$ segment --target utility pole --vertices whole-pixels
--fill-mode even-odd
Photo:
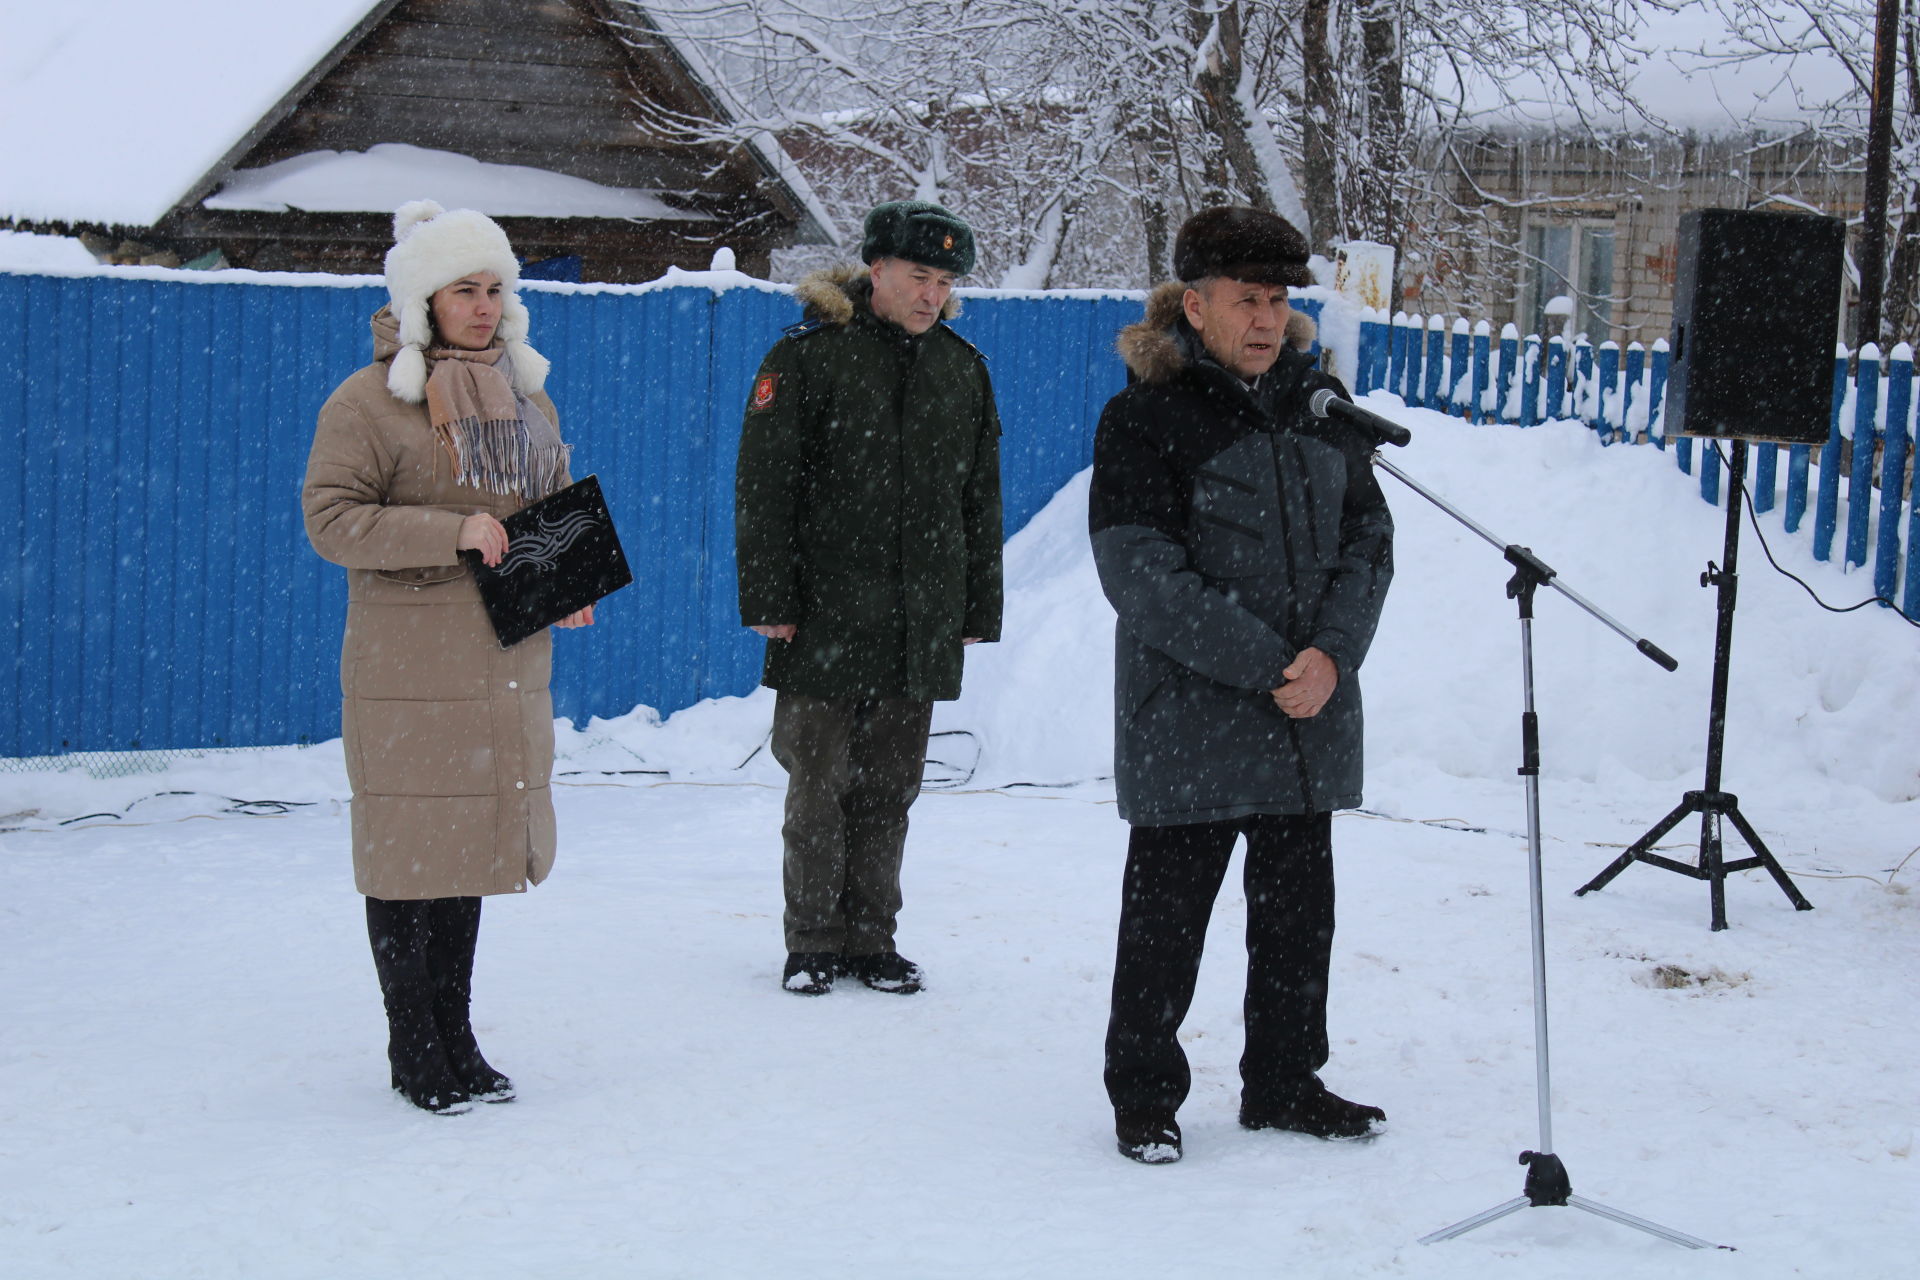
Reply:
[[[1878,0],[1862,228],[1859,251],[1860,291],[1857,344],[1881,341],[1895,88],[1895,71],[1900,0]]]

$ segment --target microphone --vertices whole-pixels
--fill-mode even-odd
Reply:
[[[1310,398],[1309,407],[1313,415],[1320,418],[1336,418],[1358,427],[1376,443],[1404,446],[1410,442],[1411,434],[1407,428],[1385,417],[1361,408],[1343,399],[1331,388],[1323,388],[1314,392]]]

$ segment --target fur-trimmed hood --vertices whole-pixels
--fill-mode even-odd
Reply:
[[[1116,349],[1133,375],[1146,383],[1166,383],[1190,365],[1195,338],[1184,317],[1183,300],[1187,285],[1180,281],[1167,281],[1155,287],[1148,296],[1144,319],[1123,329],[1116,340]],[[1290,315],[1284,335],[1288,348],[1304,352],[1312,346],[1318,329],[1312,319],[1296,309]]]
[[[803,278],[795,287],[795,296],[803,305],[805,318],[836,326],[843,326],[851,322],[858,310],[870,310],[871,288],[870,270],[866,265],[849,263],[816,271]],[[941,321],[950,321],[960,314],[960,301],[957,296],[950,296],[941,313]]]

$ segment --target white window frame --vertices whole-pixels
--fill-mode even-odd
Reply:
[[[1543,314],[1548,300],[1563,293],[1575,299],[1572,333],[1585,333],[1595,345],[1610,339],[1613,329],[1614,279],[1617,273],[1616,222],[1611,218],[1586,216],[1529,218],[1523,228],[1522,280],[1516,307],[1521,330],[1549,338],[1562,330]],[[1544,260],[1556,247],[1545,243],[1556,230],[1566,233],[1566,258],[1558,263]],[[1581,286],[1598,283],[1591,278],[1604,245],[1606,276],[1601,292]]]

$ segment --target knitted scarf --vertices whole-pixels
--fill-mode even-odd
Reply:
[[[516,393],[503,366],[504,348],[495,347],[480,351],[440,347],[426,352],[430,370],[426,391],[428,414],[434,433],[453,461],[458,483],[503,495],[517,495],[531,502],[556,490],[571,450],[561,442],[557,429],[536,404]]]

